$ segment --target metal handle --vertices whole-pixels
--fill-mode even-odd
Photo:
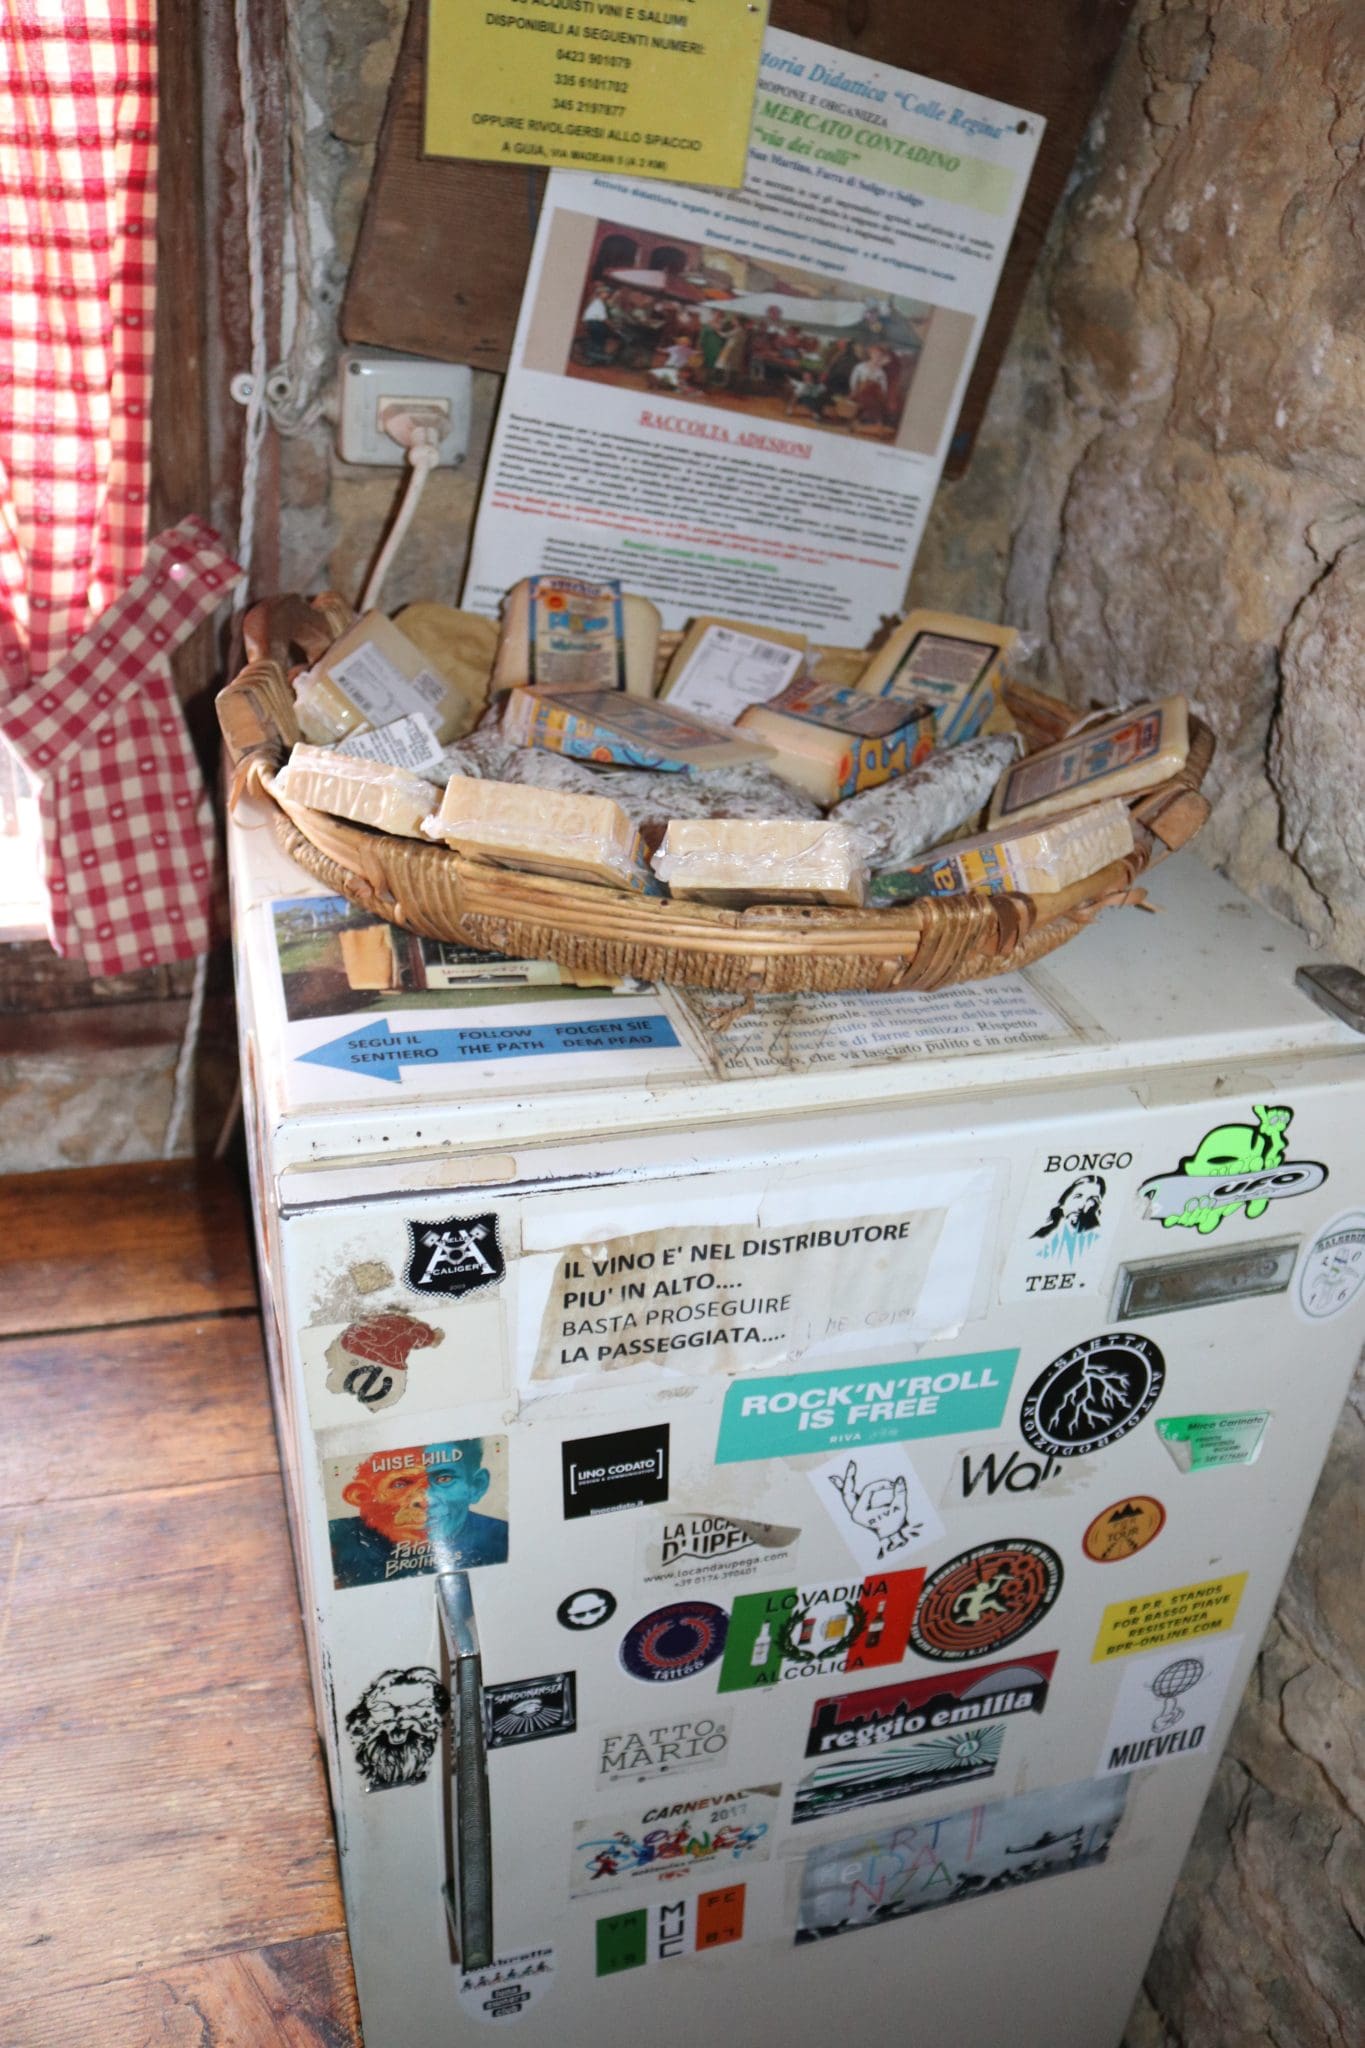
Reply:
[[[451,1914],[461,1965],[466,1970],[488,1967],[493,1961],[493,1883],[491,1817],[486,1755],[481,1656],[468,1576],[460,1571],[437,1574],[437,1604],[451,1672],[455,1867]]]

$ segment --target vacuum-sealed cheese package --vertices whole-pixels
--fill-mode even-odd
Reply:
[[[436,815],[427,821],[426,834],[459,850],[516,870],[598,883],[644,893],[660,893],[638,832],[619,805],[608,797],[571,791],[535,789],[520,785],[457,775],[450,779]]]
[[[618,582],[593,583],[570,577],[532,576],[512,587],[505,598],[492,685],[497,692],[532,686],[561,693],[621,690],[639,698],[654,696],[661,614],[648,599],[623,592]]]
[[[353,731],[381,727],[415,712],[425,715],[441,742],[449,742],[465,729],[465,697],[459,689],[431,668],[425,655],[383,614],[373,610],[342,635],[312,669],[294,680],[295,708],[305,741],[320,744],[341,740]]]
[[[672,820],[652,865],[674,896],[737,909],[761,901],[856,907],[864,902],[866,875],[852,836],[841,827],[822,820]]]
[[[991,805],[990,822],[1041,817],[1109,796],[1133,795],[1170,779],[1185,765],[1189,750],[1188,705],[1184,696],[1175,695],[1123,711],[1078,731],[1016,763],[1003,777]]]
[[[421,777],[389,763],[350,756],[342,751],[300,743],[294,747],[287,763],[276,774],[273,791],[282,802],[295,803],[391,833],[420,838],[422,821],[433,813],[440,800],[440,791]]]
[[[1131,815],[1122,800],[1113,797],[1087,808],[1042,820],[1000,826],[976,837],[937,846],[920,861],[874,876],[869,893],[873,904],[894,904],[920,896],[983,892],[1055,893],[1094,874],[1132,851],[1134,843]]]

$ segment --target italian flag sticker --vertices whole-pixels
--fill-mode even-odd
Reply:
[[[718,1688],[721,1692],[754,1688],[801,1676],[821,1677],[899,1663],[905,1655],[913,1612],[924,1582],[924,1570],[905,1570],[844,1583],[828,1583],[739,1596],[733,1606]]]

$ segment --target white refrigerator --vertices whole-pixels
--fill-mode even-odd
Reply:
[[[494,962],[395,932],[309,883],[248,808],[231,829],[242,1048],[269,1348],[310,1656],[368,2048],[475,2042],[490,2023],[558,2048],[645,2036],[665,2048],[738,2038],[769,2045],[904,2037],[943,2048],[1103,2048],[1119,2040],[1345,1397],[1365,1318],[1365,1059],[1360,1038],[1295,984],[1305,945],[1188,856],[1151,877],[1157,915],[1115,912],[1037,970],[941,995],[770,999],[746,1008],[638,987],[568,990],[537,964]]]

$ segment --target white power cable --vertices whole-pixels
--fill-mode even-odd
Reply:
[[[439,408],[413,405],[382,412],[380,423],[388,435],[407,450],[409,472],[394,520],[366,583],[359,607],[362,614],[375,607],[385,578],[410,527],[429,474],[440,464],[440,439],[447,417]]]

